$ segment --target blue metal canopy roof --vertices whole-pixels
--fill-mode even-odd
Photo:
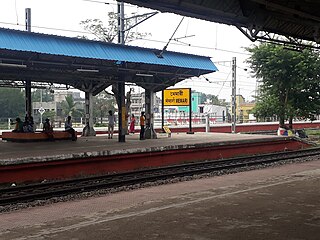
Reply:
[[[209,57],[166,51],[162,54],[162,58],[157,57],[156,53],[160,50],[115,44],[97,41],[88,40],[50,35],[0,28],[0,49],[48,54],[84,58],[98,59],[111,61],[115,61],[139,63],[177,67],[192,69],[204,70],[206,72],[213,72],[218,70]]]

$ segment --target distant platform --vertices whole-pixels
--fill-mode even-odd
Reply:
[[[67,142],[63,141],[30,143],[0,142],[0,183],[13,182],[40,181],[44,179],[63,179],[87,175],[91,175],[130,171],[144,168],[162,166],[188,162],[201,161],[212,159],[220,159],[241,156],[295,150],[310,147],[307,143],[300,141],[293,137],[241,134],[209,133],[197,133],[191,135],[184,133],[173,133],[169,139],[166,134],[159,134],[157,139],[139,140],[139,135],[137,134],[126,136],[126,143],[119,143],[116,135],[113,139],[108,139],[104,134],[96,137],[81,137],[75,142]]]

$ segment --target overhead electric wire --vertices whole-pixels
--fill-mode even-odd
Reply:
[[[97,3],[110,5],[108,4],[117,4],[115,3],[101,2],[102,1],[92,0],[82,0],[81,1],[88,2]]]
[[[249,53],[233,51],[224,49],[220,49],[215,47],[209,47],[196,45],[188,44],[187,46],[189,47],[202,49],[206,49],[220,51],[238,54],[249,55]],[[92,35],[92,33],[85,31],[72,30],[68,29],[56,28],[41,26],[32,26],[33,28],[37,28],[42,29],[60,31],[77,33],[88,34]],[[18,17],[16,2],[15,3],[16,15],[17,19],[17,23],[1,22],[0,23],[1,24],[11,25],[15,26],[19,25],[20,26],[25,26],[25,24],[19,24]],[[112,3],[103,1],[91,0],[79,0],[81,1],[88,2],[105,4],[110,5],[117,5],[117,3]],[[168,43],[165,41],[158,40],[143,38],[138,38],[132,41],[137,41],[139,40],[155,42],[160,43]],[[185,44],[177,43],[170,43],[173,45],[182,46],[186,46]],[[133,6],[131,7],[135,7],[137,6]]]
[[[98,1],[96,0],[79,0],[81,1],[95,3],[101,4],[112,5],[116,5],[119,3],[113,2]],[[125,4],[126,7],[134,7],[134,8],[137,6],[129,4]]]
[[[250,55],[249,53],[234,51],[223,49],[213,47],[209,47],[196,45],[187,45],[179,43],[172,43],[172,45],[188,46],[189,47],[197,48],[210,50],[214,50],[226,52],[233,53],[237,54]],[[150,39],[142,38],[138,38],[132,41],[134,41],[141,40],[155,42],[162,43],[166,43],[165,41]]]
[[[56,28],[48,27],[38,26],[34,26],[34,25],[31,27],[36,28],[50,30],[63,31],[68,32],[81,33],[88,34],[92,35],[92,33],[85,31],[72,30],[68,29]],[[23,24],[17,24],[5,22],[0,22],[0,24],[11,25],[15,26],[19,25],[17,26],[21,26],[23,27],[27,25]]]
[[[84,34],[93,35],[92,33],[86,31],[74,30],[58,28],[49,27],[39,26],[31,26],[34,28],[49,30],[61,31],[66,32],[80,33]],[[249,55],[249,54],[241,52],[232,51],[224,49],[218,49],[210,47],[201,46],[197,45],[189,45],[186,47],[199,48],[204,49],[221,51],[226,52],[240,54]],[[166,43],[165,41],[150,39],[139,38],[132,41],[141,40],[143,40],[160,43]],[[6,22],[0,22],[0,24],[10,25],[15,26],[19,25],[20,26],[25,26],[25,24],[18,24]],[[180,46],[186,46],[186,45],[179,43],[175,43],[173,42],[170,44]],[[132,46],[134,46],[133,44]]]

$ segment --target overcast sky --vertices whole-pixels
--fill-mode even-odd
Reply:
[[[223,25],[190,18],[185,18],[174,37],[178,38],[186,36],[195,35],[195,36],[180,39],[185,43],[180,43],[172,40],[167,49],[173,51],[209,56],[219,69],[219,72],[207,75],[206,76],[212,83],[207,82],[204,78],[194,78],[190,80],[186,80],[176,85],[176,87],[190,87],[195,90],[209,94],[218,95],[218,97],[230,101],[231,91],[231,63],[232,57],[237,57],[237,93],[241,94],[248,100],[252,100],[256,86],[256,82],[251,76],[250,71],[243,71],[248,67],[244,61],[249,57],[248,53],[243,49],[254,43],[249,40],[238,30],[232,26]],[[80,25],[79,22],[83,20],[97,18],[107,23],[107,13],[111,11],[116,12],[117,8],[116,2],[111,0],[11,0],[0,0],[0,27],[25,30],[25,8],[31,8],[32,24],[32,31],[36,32],[73,37],[81,35],[85,35],[92,39],[93,36],[85,32]],[[182,17],[171,13],[159,13],[138,26],[134,31],[148,32],[152,34],[145,40],[139,40],[129,43],[137,46],[162,49],[164,47],[178,25]],[[139,14],[154,11],[149,9],[140,8],[136,6],[125,4],[125,13],[129,14],[134,12]]]

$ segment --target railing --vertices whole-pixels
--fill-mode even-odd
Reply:
[[[14,125],[15,119],[7,118],[0,118],[0,129],[7,129],[9,130],[14,128]]]
[[[176,126],[181,125],[185,125],[189,124],[189,117],[187,116],[179,117],[181,116],[165,116],[164,124],[167,125]],[[0,130],[10,130],[14,129],[15,125],[15,118],[0,118]],[[108,118],[94,118],[94,127],[108,127]],[[207,116],[200,116],[194,115],[192,118],[192,124],[195,125],[205,124]],[[59,119],[58,117],[51,121],[51,123],[54,128],[64,128],[65,121],[63,118]],[[85,125],[84,118],[72,118],[73,127],[78,128],[83,128]],[[226,122],[222,116],[209,116],[210,124],[222,123]],[[154,125],[160,128],[162,120],[160,116],[156,116],[154,120]],[[36,129],[41,129],[40,119],[34,119]],[[139,126],[139,117],[136,117],[136,125]],[[130,119],[128,119],[128,124],[130,123]],[[117,115],[116,118],[117,120]],[[44,118],[43,121],[44,123]]]
[[[208,117],[210,127],[217,124],[230,123],[227,118],[222,116],[204,115],[199,115],[193,114],[192,119],[192,125],[194,126],[201,125],[205,125]],[[164,125],[173,126],[185,126],[189,125],[189,116],[179,116],[179,114],[165,114]],[[15,126],[15,118],[0,118],[0,130],[13,130]],[[106,117],[104,118],[94,118],[94,127],[108,127],[108,118]],[[72,118],[73,128],[82,128],[85,126],[85,122],[84,118]],[[50,120],[54,128],[64,128],[65,119],[61,118],[55,118],[54,120]],[[154,119],[154,127],[160,128],[162,123],[161,115],[157,114]],[[237,119],[237,124],[255,123],[257,121],[250,119]],[[34,118],[36,129],[41,130],[40,119]],[[263,123],[264,122],[278,122],[273,119],[264,119]],[[136,118],[136,126],[139,126],[139,115]],[[130,119],[128,119],[128,126],[130,123]],[[116,121],[116,127],[118,122]],[[118,120],[117,115],[116,118]],[[295,121],[299,121],[298,119]]]

